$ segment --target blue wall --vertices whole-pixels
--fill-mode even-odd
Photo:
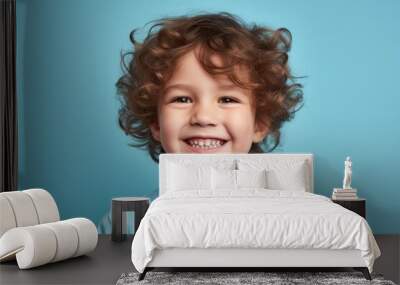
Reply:
[[[213,12],[226,11],[238,15],[246,21],[277,27],[285,26],[293,33],[293,45],[289,61],[296,76],[308,76],[300,82],[304,85],[305,105],[293,121],[284,126],[282,143],[277,152],[310,152],[315,154],[315,189],[318,194],[330,195],[332,188],[340,186],[343,178],[343,161],[348,154],[353,158],[353,186],[359,189],[360,196],[366,197],[368,221],[375,233],[400,233],[399,149],[400,143],[398,69],[400,65],[400,38],[398,37],[400,1],[390,1],[280,1],[217,1],[177,1],[37,0],[17,0],[17,63],[20,130],[20,188],[41,187],[49,190],[57,200],[62,217],[86,216],[98,223],[108,209],[112,196],[154,196],[158,183],[157,166],[145,152],[128,146],[129,140],[117,126],[118,102],[114,85],[120,75],[119,56],[121,51],[130,48],[128,37],[131,30],[157,18],[204,11]]]

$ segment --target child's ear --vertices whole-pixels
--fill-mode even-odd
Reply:
[[[256,123],[253,136],[253,143],[258,143],[262,141],[268,134],[269,132],[269,128],[264,124],[260,123]]]
[[[152,135],[155,140],[160,142],[160,128],[158,123],[156,122],[151,124],[150,123],[150,128]]]

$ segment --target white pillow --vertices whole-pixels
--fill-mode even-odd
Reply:
[[[212,168],[212,186],[213,190],[219,190],[224,189],[236,190],[242,188],[267,188],[267,181],[266,170],[240,170],[218,169]]]
[[[212,188],[213,190],[224,189],[236,190],[236,170],[228,169],[220,169],[212,168]]]
[[[264,168],[263,170],[236,170],[237,180],[237,187],[238,189],[243,188],[267,188],[267,172]]]
[[[194,166],[189,166],[172,163],[169,162],[167,172],[168,173],[167,180],[167,189],[170,191],[183,191],[191,189],[211,189],[211,167],[201,166],[202,167]]]
[[[307,165],[305,161],[293,164],[292,164],[290,168],[276,169],[268,169],[267,173],[268,189],[279,190],[284,190],[303,191],[305,192],[308,186],[307,171]]]

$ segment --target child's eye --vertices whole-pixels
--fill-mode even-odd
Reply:
[[[239,101],[237,99],[230,97],[220,97],[219,100],[220,103],[238,103]]]
[[[184,103],[191,103],[192,101],[190,97],[184,96],[180,96],[173,98],[171,102]]]

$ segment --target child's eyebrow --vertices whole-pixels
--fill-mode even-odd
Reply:
[[[176,84],[172,84],[165,87],[164,92],[166,93],[171,89],[181,89],[189,91],[195,91],[195,89],[197,89],[192,86],[187,84],[177,83]],[[240,89],[240,87],[232,83],[228,83],[224,84],[221,84],[217,87],[221,90],[231,90]]]
[[[177,89],[183,89],[191,91],[195,89],[194,87],[188,84],[178,83],[174,84],[168,85],[165,87],[165,91],[167,91],[170,89],[176,88]],[[220,89],[227,90],[233,89],[236,89],[241,88],[235,84],[231,83],[226,83],[225,84],[221,84],[217,87]]]
[[[164,93],[166,93],[171,89],[181,89],[186,90],[191,92],[195,91],[195,88],[190,85],[180,83],[176,83],[176,84],[167,85],[164,90]]]

